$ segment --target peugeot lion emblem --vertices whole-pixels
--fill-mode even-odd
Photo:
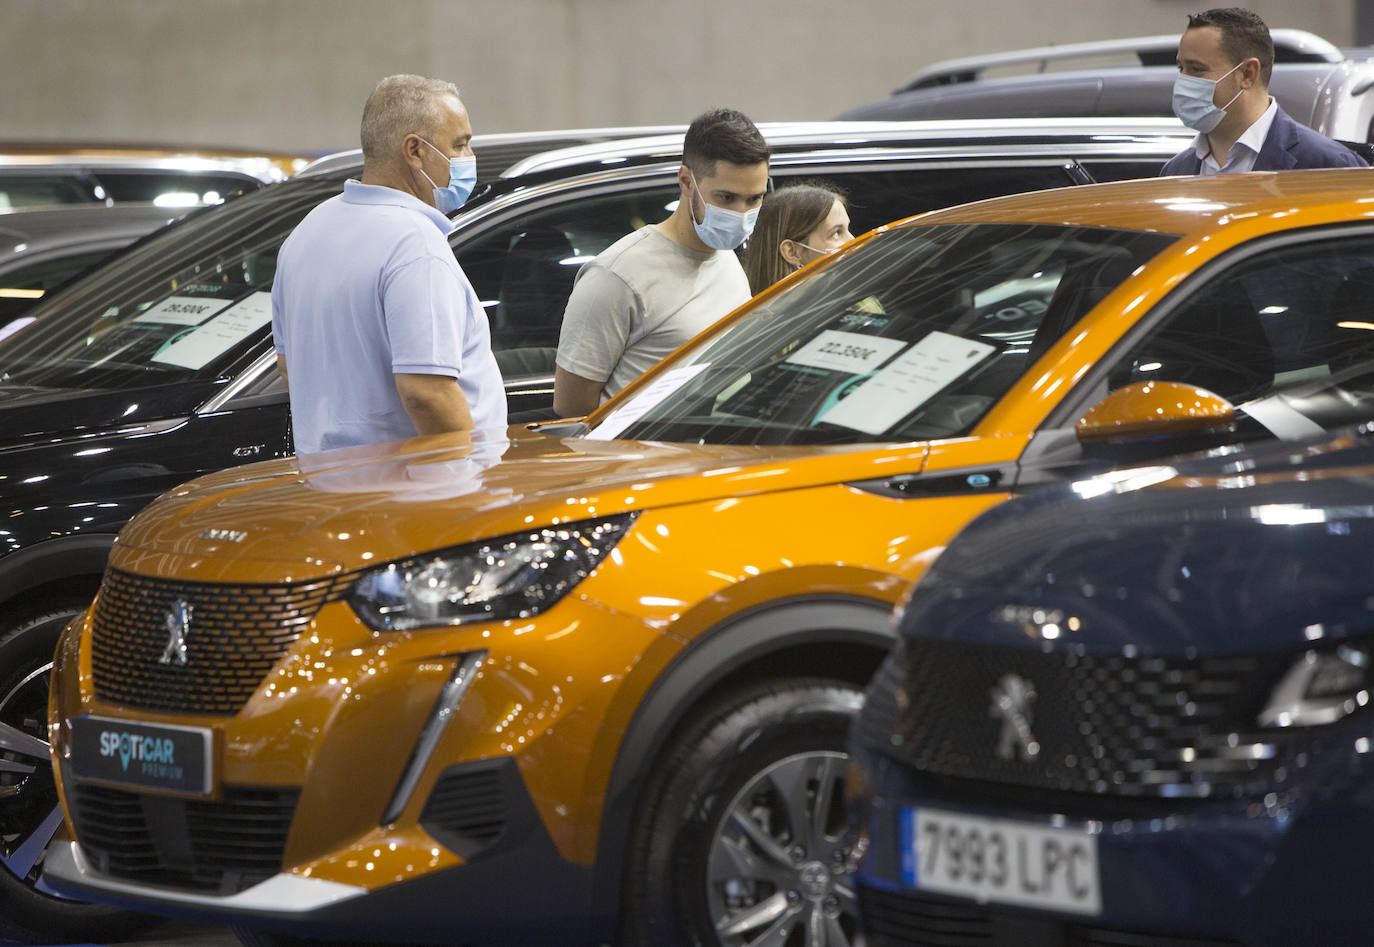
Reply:
[[[184,600],[178,599],[173,602],[165,617],[165,624],[168,634],[166,645],[158,662],[165,664],[174,664],[180,666],[187,664],[187,638],[189,634],[193,610],[192,605]]]
[[[1018,757],[1023,763],[1034,760],[1040,752],[1040,745],[1036,740],[1031,729],[1032,717],[1032,705],[1036,697],[1036,692],[1030,682],[1016,674],[1005,674],[991,691],[992,704],[989,715],[1001,720],[1002,724],[996,750],[997,756],[1008,761]]]

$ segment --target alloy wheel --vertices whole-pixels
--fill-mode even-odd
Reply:
[[[62,822],[52,771],[49,743],[46,738],[46,710],[52,664],[48,663],[33,670],[0,696],[0,860],[14,876],[31,885],[37,882],[43,854]]]
[[[708,861],[708,908],[719,940],[724,947],[768,944],[772,947],[846,947],[859,943],[857,902],[845,863],[850,845],[846,831],[842,786],[848,756],[835,751],[814,751],[786,757],[761,770],[734,796],[713,833]]]

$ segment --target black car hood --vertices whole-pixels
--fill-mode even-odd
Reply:
[[[67,388],[40,388],[0,382],[0,451],[42,443],[77,438],[143,426],[154,422],[184,418],[209,398],[223,382],[205,382],[155,386],[124,390],[111,390]]]
[[[902,622],[904,635],[1055,650],[1073,648],[1089,653],[1180,655],[1233,654],[1325,641],[1374,631],[1374,556],[1374,438],[1368,428],[1294,444],[1276,444],[1163,466],[1125,471],[1041,491],[988,512],[955,538],[907,602]]]

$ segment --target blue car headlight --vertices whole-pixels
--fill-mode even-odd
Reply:
[[[1278,728],[1317,726],[1333,723],[1367,705],[1370,699],[1371,679],[1371,654],[1363,648],[1342,645],[1332,650],[1310,650],[1298,657],[1275,686],[1257,721],[1261,726]]]
[[[397,561],[362,575],[349,598],[356,613],[371,629],[387,631],[529,617],[548,609],[590,574],[625,535],[637,514],[630,513],[555,527],[535,529]]]

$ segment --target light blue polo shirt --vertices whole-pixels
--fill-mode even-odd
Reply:
[[[417,434],[397,391],[393,375],[400,373],[433,374],[457,377],[477,428],[505,428],[507,408],[502,377],[491,351],[488,318],[446,240],[454,225],[443,214],[403,191],[348,180],[343,193],[318,206],[306,216],[282,245],[272,292],[274,345],[286,359],[295,448],[298,454],[412,437]]]

